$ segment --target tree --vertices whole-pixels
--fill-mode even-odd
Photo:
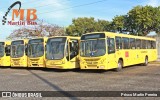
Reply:
[[[152,26],[155,26],[155,18],[154,16],[156,12],[156,8],[155,8],[151,6],[143,6],[145,7],[141,6],[137,6],[135,7],[128,12],[128,19],[129,19],[128,21],[129,25],[127,26],[131,29],[129,30],[132,30],[132,33],[139,35],[144,35],[144,36],[151,32],[152,31],[156,29]]]
[[[50,36],[48,37],[53,36],[60,36],[65,35],[65,31],[64,27],[60,27],[60,26],[53,24],[48,25],[50,24],[44,24],[43,20],[41,21],[39,21],[38,25],[37,25],[30,27],[23,27],[15,30],[9,35],[10,36],[6,38],[9,39],[17,39],[21,38],[19,39],[28,38],[39,37]]]
[[[79,36],[87,32],[91,32],[95,31],[95,25],[96,23],[93,17],[87,18],[88,17],[84,17],[80,18],[80,17],[76,19],[74,19],[72,20],[72,24],[67,27],[66,29],[66,33],[69,35],[79,35]]]
[[[153,13],[152,17],[153,15],[152,19],[153,23],[152,21],[152,26],[151,27],[153,30],[154,31],[159,35],[160,35],[160,6],[158,7],[156,7],[153,12],[152,15]]]
[[[110,25],[111,23],[109,21],[97,19],[99,20],[95,23],[97,23],[96,30],[96,31],[100,31],[98,32],[103,31],[110,31],[111,29]]]
[[[69,35],[76,35],[80,36],[85,33],[92,32],[108,31],[109,31],[109,26],[110,22],[109,21],[101,20],[98,19],[97,21],[92,17],[89,18],[85,17],[80,17],[76,19],[74,19],[72,20],[72,24],[67,27],[66,29],[66,33]]]
[[[116,32],[117,31],[122,33],[122,31],[127,29],[126,24],[125,26],[126,22],[125,22],[127,18],[127,16],[125,15],[119,15],[121,16],[116,16],[112,19],[111,28],[112,26],[112,31]]]

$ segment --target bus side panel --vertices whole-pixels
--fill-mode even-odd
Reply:
[[[155,49],[152,49],[148,50],[148,57],[149,61],[153,61],[157,60],[157,50]]]
[[[5,66],[10,66],[11,64],[10,60],[10,56],[6,56],[5,62]]]
[[[122,50],[121,52],[123,60],[123,66],[125,67],[129,65],[130,64],[129,61],[129,50]]]
[[[117,68],[118,63],[117,65],[116,54],[114,53],[110,54],[108,54],[108,55],[107,59],[108,57],[107,64],[107,69],[110,69]]]
[[[71,63],[68,65],[71,65],[66,67],[71,68],[79,68],[79,60],[77,55],[76,57],[72,58],[74,59],[71,59],[69,63]]]

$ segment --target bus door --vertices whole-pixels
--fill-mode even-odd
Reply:
[[[108,57],[106,58],[108,58],[107,62],[108,64],[108,68],[106,69],[116,68],[117,66],[116,56],[115,51],[115,41],[114,37],[108,37],[107,42],[107,44],[108,48],[107,46]]]
[[[116,46],[116,52],[117,64],[120,57],[121,59],[123,54],[122,51],[122,38],[117,36],[116,35],[115,40],[116,44],[115,42]]]
[[[135,51],[136,58],[135,62],[137,62],[134,64],[142,63],[140,62],[144,61],[144,58],[141,53],[141,40],[140,39],[136,39],[136,53]],[[146,40],[145,43],[143,44],[146,44]]]
[[[70,62],[72,67],[78,67],[78,55],[77,57],[78,53],[79,45],[78,46],[78,42],[79,44],[78,39],[70,39],[68,44],[69,50],[69,59],[68,59]]]

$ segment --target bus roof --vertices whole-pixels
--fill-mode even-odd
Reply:
[[[153,40],[155,41],[156,39],[149,37],[144,36],[140,36],[130,35],[121,33],[117,34],[119,33],[107,32],[90,32],[92,33],[87,33],[83,35],[91,34],[100,33],[104,33],[106,37],[109,36],[115,36],[124,37],[133,38],[140,39]]]
[[[23,43],[28,43],[28,39],[16,39],[18,40],[14,40],[10,42],[19,41],[21,40],[25,42]]]
[[[63,37],[69,38],[80,39],[80,37],[76,36],[55,36],[51,37],[48,38],[50,38]]]
[[[6,45],[10,45],[11,43],[11,41],[9,40],[5,40],[7,41],[0,41],[0,42],[4,42]]]

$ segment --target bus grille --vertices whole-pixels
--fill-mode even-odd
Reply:
[[[85,62],[90,65],[94,65],[98,64],[98,62],[94,62],[90,61],[91,62],[87,61]]]
[[[99,60],[101,59],[85,59],[86,63],[89,65],[97,65]]]
[[[85,59],[85,61],[99,61],[101,59]]]
[[[13,61],[14,65],[19,65],[20,64],[20,60],[18,59],[14,59]]]
[[[39,59],[31,59],[32,64],[38,64]]]

